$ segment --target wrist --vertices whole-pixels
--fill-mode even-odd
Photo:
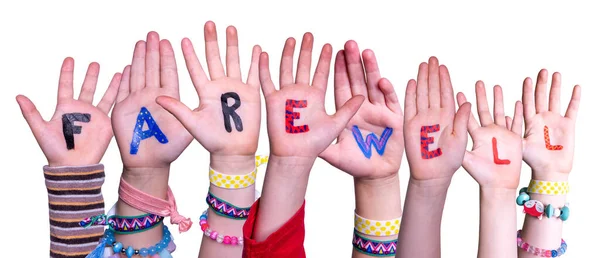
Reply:
[[[509,202],[513,206],[516,196],[516,189],[502,188],[480,187],[480,201],[487,203],[494,204],[498,202]]]
[[[412,188],[414,192],[423,197],[445,197],[451,182],[451,177],[439,178],[423,180],[416,179],[411,176],[409,180],[409,187]]]
[[[136,168],[124,168],[121,177],[128,183],[135,188],[143,192],[158,198],[164,199],[166,200],[168,185],[170,167],[138,167]]]
[[[398,173],[386,177],[375,179],[365,179],[355,178],[354,183],[355,189],[356,213],[363,217],[376,220],[384,220],[398,218],[402,216],[401,196],[400,191],[400,185]]]
[[[282,178],[289,179],[303,178],[308,176],[313,165],[317,157],[286,156],[270,155],[268,165],[268,171],[276,171],[277,176]]]
[[[569,173],[565,173],[558,171],[553,171],[549,169],[541,169],[543,170],[532,169],[532,180],[550,181],[559,182],[564,181],[568,181],[568,179]]]
[[[48,166],[53,167],[74,166],[86,166],[98,164],[100,163],[100,159],[92,159],[94,160],[88,159],[67,159],[63,160],[48,160]]]
[[[228,155],[210,154],[210,164],[211,168],[221,173],[230,174],[246,174],[253,171],[256,167],[255,160],[255,155]]]

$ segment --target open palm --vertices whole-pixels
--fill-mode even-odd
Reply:
[[[368,49],[363,52],[364,70],[359,48],[354,41],[347,41],[345,49],[337,54],[335,64],[335,78],[334,82],[336,105],[338,109],[353,96],[368,96],[369,101],[365,101],[340,134],[336,144],[329,146],[320,156],[329,163],[355,177],[372,179],[392,175],[398,173],[404,150],[404,139],[402,134],[403,126],[403,117],[401,107],[392,85],[386,78],[382,80],[374,53]]]
[[[574,150],[575,134],[575,122],[581,94],[580,86],[574,86],[570,102],[564,117],[560,114],[561,106],[560,100],[561,78],[560,73],[554,73],[552,77],[549,99],[547,102],[547,93],[548,72],[543,68],[538,75],[535,90],[535,97],[531,78],[526,78],[523,84],[523,100],[525,127],[523,159],[532,169],[536,180],[566,180],[572,167]]]
[[[193,138],[176,118],[157,104],[155,100],[159,96],[165,95],[178,99],[179,95],[177,72],[174,54],[171,44],[166,40],[159,40],[159,35],[155,32],[149,32],[147,38],[147,42],[141,41],[136,43],[131,66],[126,67],[123,74],[116,104],[112,114],[113,127],[124,166],[128,168],[153,167],[165,167],[177,158],[190,143]]]
[[[479,81],[476,84],[476,95],[480,126],[471,112],[471,114],[468,125],[468,131],[473,141],[473,146],[471,151],[467,151],[464,158],[463,165],[466,171],[478,182],[481,187],[515,189],[518,187],[520,177],[522,154],[522,140],[521,136],[523,123],[522,110],[522,105],[519,100],[516,102],[513,120],[506,116],[505,118],[502,89],[499,85],[494,87],[494,114],[493,119],[490,113],[486,96],[486,91],[483,82]],[[467,101],[464,94],[460,93],[457,96],[457,100],[460,106]]]
[[[206,55],[210,81],[206,75],[200,63],[190,40],[185,38],[182,42],[182,47],[187,67],[200,101],[199,107],[193,111],[176,99],[169,97],[162,97],[156,100],[163,107],[177,117],[187,129],[207,150],[213,154],[242,155],[255,155],[258,144],[260,125],[260,83],[258,77],[258,61],[261,51],[259,46],[254,46],[250,70],[246,84],[242,80],[239,60],[237,31],[234,26],[227,28],[227,48],[226,57],[227,76],[225,72],[220,57],[215,24],[209,21],[205,26],[205,35]],[[235,114],[230,114],[232,109]]]
[[[334,115],[328,115],[325,110],[324,103],[332,51],[331,47],[328,43],[323,47],[311,86],[309,82],[313,43],[313,37],[310,33],[306,33],[303,40],[299,57],[296,80],[293,80],[293,57],[295,41],[292,37],[287,40],[283,51],[280,70],[280,89],[276,90],[270,77],[268,55],[262,52],[260,59],[260,79],[267,106],[267,125],[270,142],[271,155],[283,157],[290,156],[315,158],[328,147],[346,125],[348,121],[357,111],[364,98],[360,96],[356,96],[347,101]]]
[[[50,121],[44,121],[34,104],[26,97],[21,95],[17,96],[17,100],[23,114],[44,154],[48,160],[49,166],[71,166],[95,164],[99,163],[105,152],[113,135],[110,119],[107,114],[113,106],[119,85],[121,74],[115,74],[101,101],[96,106],[92,104],[99,73],[99,66],[96,62],[90,64],[78,99],[73,99],[73,82],[74,60],[67,57],[63,62],[59,81],[57,107]]]

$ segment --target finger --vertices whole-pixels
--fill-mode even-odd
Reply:
[[[130,79],[131,67],[132,66],[128,65],[123,70],[119,85],[118,90],[116,101],[116,103],[118,103],[126,99],[129,94],[129,89],[130,89],[129,85]]]
[[[570,118],[572,119],[576,119],[579,107],[581,92],[581,87],[577,84],[573,89],[573,90],[570,102],[567,109],[565,116]]]
[[[257,87],[257,88],[260,87],[259,72],[259,61],[262,50],[260,46],[256,44],[253,48],[252,52],[251,63],[249,71],[247,80],[247,84]]]
[[[439,66],[439,60],[435,57],[430,57],[428,64],[428,95],[429,99],[428,103],[430,108],[440,108],[441,104],[440,95],[440,91],[441,85],[440,87]]]
[[[336,56],[334,67],[334,85],[335,99],[336,109],[338,109],[352,97],[352,91],[351,93],[350,83],[348,75],[346,66],[344,50],[339,50]]]
[[[311,62],[313,46],[314,42],[314,38],[312,34],[308,32],[304,34],[303,39],[301,45],[297,67],[296,80],[296,84],[308,85],[310,81]]]
[[[181,43],[183,54],[187,69],[193,84],[199,96],[202,96],[202,92],[203,86],[209,81],[196,54],[192,42],[188,38],[184,38]]]
[[[467,126],[468,124],[469,118],[471,111],[471,105],[468,101],[459,107],[459,108],[454,118],[453,131],[456,134],[460,137],[466,137],[466,134],[468,130]]]
[[[560,101],[561,83],[561,74],[557,72],[555,72],[552,77],[552,79],[549,97],[549,111],[555,113],[560,114],[561,105]]]
[[[259,67],[259,74],[260,82],[263,93],[264,96],[267,97],[272,93],[276,91],[270,75],[269,62],[269,57],[267,53],[266,52],[262,52],[260,56]]]
[[[81,101],[92,104],[96,88],[99,72],[100,67],[98,63],[92,61],[88,67],[84,81],[78,98]]]
[[[472,112],[470,112],[469,119],[467,126],[468,131],[471,136],[472,136],[475,131],[475,130],[479,128],[479,125]],[[465,103],[467,103],[467,100],[465,95],[461,92],[460,91],[457,95],[457,101],[459,106],[461,106]]]
[[[487,100],[486,92],[484,84],[482,81],[477,81],[476,84],[476,90],[475,88],[476,96],[476,100],[479,119],[480,123],[482,127],[487,126],[491,124],[493,124],[493,120],[489,110],[489,108]]]
[[[351,91],[353,96],[360,95],[367,97],[368,93],[365,78],[365,74],[361,57],[360,51],[356,42],[352,40],[347,41],[344,47],[344,54],[346,59],[347,71],[349,76]]]
[[[233,78],[241,80],[241,72],[239,56],[238,41],[238,36],[236,28],[233,26],[229,26],[226,30],[226,42],[227,46],[226,53],[226,61],[227,77]]]
[[[295,39],[291,37],[286,40],[282,54],[280,65],[280,79],[279,77],[280,88],[284,88],[285,86],[292,85],[294,81],[293,78],[293,58],[295,47]]]
[[[73,81],[74,61],[72,57],[68,57],[64,59],[62,65],[59,79],[58,96],[57,102],[60,103],[74,99],[73,98]]]
[[[387,107],[393,112],[397,114],[402,115],[402,109],[400,104],[396,93],[393,86],[389,80],[385,78],[381,78],[378,83],[378,86],[384,97],[384,101]]]
[[[160,41],[158,33],[152,31],[147,34],[146,44],[146,48],[145,75],[145,87],[159,88],[161,85],[161,59],[162,53],[160,53]]]
[[[535,103],[536,113],[540,113],[548,110],[547,103],[546,86],[547,88],[547,71],[546,69],[542,69],[539,73],[537,78],[535,92]]]
[[[404,106],[405,118],[404,116],[405,121],[409,121],[410,120],[417,115],[417,102],[416,104],[417,96],[417,84],[415,80],[411,79],[408,83],[406,89],[405,95]]]
[[[41,116],[39,112],[31,100],[26,97],[27,96],[19,95],[16,98],[24,118],[28,124],[35,137],[43,130],[45,126],[45,122]]]
[[[211,80],[215,80],[221,78],[225,76],[225,74],[221,60],[215,24],[211,21],[207,21],[204,28],[205,46],[205,50],[208,69]]]
[[[515,103],[514,118],[512,121],[511,125],[508,129],[518,135],[522,135],[523,119],[523,107],[522,102],[518,101]]]
[[[450,110],[453,114],[456,110],[454,97],[454,93],[452,85],[448,68],[444,65],[440,65],[439,69],[440,73],[441,95],[441,107]]]
[[[178,73],[177,70],[177,66],[174,52],[173,48],[171,44],[168,40],[164,39],[160,41],[160,83],[161,87],[165,88],[172,89],[179,95]]]
[[[186,129],[191,132],[196,129],[194,125],[193,112],[184,104],[178,100],[174,98],[167,96],[158,96],[155,101],[166,110],[178,119]]]
[[[424,62],[420,64],[417,79],[417,86],[416,91],[417,95],[416,98],[417,108],[418,112],[425,112],[429,108],[428,81],[428,64]]]
[[[356,113],[362,104],[366,97],[358,95],[359,96],[354,96],[349,100],[339,109],[337,111],[332,117],[335,122],[336,126],[335,130],[337,135],[345,128],[348,122]]]
[[[505,125],[507,129],[512,131],[512,125],[513,119],[509,116],[505,116]]]
[[[97,106],[100,110],[106,114],[108,114],[113,105],[114,105],[117,94],[119,90],[119,84],[122,77],[121,73],[115,73],[110,83],[101,100],[98,104]]]
[[[535,112],[534,95],[533,88],[532,79],[528,77],[524,80],[523,85],[522,96],[523,110],[525,121],[527,121],[531,118],[537,113]]]
[[[499,126],[504,126],[505,124],[505,119],[503,101],[503,93],[502,89],[499,85],[495,85],[493,89],[494,99],[494,122]]]
[[[319,60],[316,67],[312,85],[313,86],[322,90],[324,95],[327,88],[328,77],[330,70],[331,61],[332,55],[332,46],[329,44],[325,44],[322,49]]]
[[[130,93],[143,89],[145,86],[145,63],[146,45],[146,41],[138,41],[135,47],[131,66],[130,83],[129,82],[130,89]]]
[[[384,92],[383,94],[378,86],[380,81],[381,77],[376,58],[375,53],[371,50],[364,50],[363,53],[364,68],[366,72],[367,81],[366,82],[368,94],[370,102],[374,103],[378,103],[382,104],[385,103]]]
[[[341,163],[341,154],[342,148],[341,150],[340,144],[333,144],[329,146],[323,152],[319,154],[320,159],[321,158],[333,166],[338,167]]]

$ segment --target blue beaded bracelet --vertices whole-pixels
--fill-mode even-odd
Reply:
[[[129,258],[133,257],[134,255],[138,255],[142,257],[147,257],[158,254],[162,258],[172,258],[171,253],[175,248],[170,231],[167,226],[163,225],[163,236],[160,242],[147,248],[135,249],[131,246],[126,247],[121,242],[117,242],[114,236],[114,231],[110,229],[106,229],[104,235],[99,244],[86,258],[103,258],[104,256],[105,249],[111,249],[115,252],[111,257],[120,257],[121,253],[126,255]]]
[[[541,202],[536,200],[532,200],[527,192],[527,187],[522,187],[519,192],[519,196],[515,199],[518,206],[524,206],[523,212],[527,214],[541,219],[544,215],[548,218],[554,217],[559,218],[563,221],[565,221],[569,218],[570,214],[570,210],[567,203],[564,207],[560,208],[553,207],[551,204],[544,206]]]

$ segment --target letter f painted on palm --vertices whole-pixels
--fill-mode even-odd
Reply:
[[[387,142],[392,134],[394,129],[387,127],[385,128],[379,140],[376,135],[373,133],[368,134],[364,140],[363,137],[358,127],[355,124],[352,128],[352,132],[355,139],[360,149],[363,153],[365,157],[370,158],[372,155],[371,147],[372,145],[381,157],[384,153]]]

